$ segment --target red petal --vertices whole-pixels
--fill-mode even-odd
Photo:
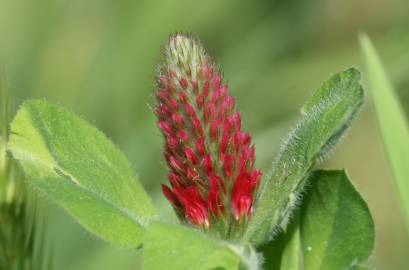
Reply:
[[[167,135],[172,134],[172,129],[168,123],[164,121],[159,121],[158,124],[159,129],[165,134]]]
[[[210,173],[211,173],[213,169],[211,156],[210,155],[206,155],[204,159],[204,166],[207,174],[210,175]]]
[[[185,78],[181,78],[179,81],[179,82],[183,89],[187,89],[188,85],[188,83],[186,79]]]
[[[184,122],[183,118],[180,114],[176,113],[173,113],[172,116],[172,121],[178,125],[179,126],[183,126]]]
[[[168,145],[170,149],[176,149],[178,147],[179,143],[177,139],[173,135],[169,135],[166,139]]]
[[[216,75],[212,82],[212,85],[214,90],[218,90],[220,86],[221,78],[219,75]]]
[[[162,191],[166,198],[175,206],[179,204],[179,202],[177,198],[173,193],[171,189],[167,186],[162,184],[161,187],[162,187]]]
[[[204,156],[205,152],[205,140],[203,138],[199,139],[196,143],[196,149],[198,153],[200,156]]]
[[[197,160],[196,156],[191,148],[186,148],[184,151],[187,159],[194,165],[197,165],[198,164],[198,160]]]
[[[232,210],[234,218],[237,220],[241,219],[244,216],[249,216],[251,212],[252,202],[253,204],[253,198],[252,194],[253,192],[251,186],[251,176],[246,173],[241,173],[234,184],[232,192]]]
[[[231,177],[232,173],[232,171],[233,157],[230,155],[226,155],[224,158],[224,165],[226,177]]]
[[[175,171],[182,173],[186,171],[184,164],[180,161],[175,158],[174,156],[170,156],[169,159],[169,166]]]
[[[203,86],[203,95],[206,100],[207,96],[208,98],[209,92],[210,85],[208,81],[206,81]]]
[[[178,132],[177,135],[183,143],[184,142],[188,142],[189,138],[189,137],[186,131],[182,130]]]
[[[186,92],[180,92],[179,95],[179,99],[182,104],[186,104],[188,103],[188,99],[185,93]]]

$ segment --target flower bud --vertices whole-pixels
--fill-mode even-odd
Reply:
[[[220,73],[203,48],[199,41],[191,37],[178,34],[171,37],[165,51],[165,60],[158,77],[157,106],[155,111],[158,119],[158,126],[165,139],[164,155],[170,170],[169,177],[170,187],[166,186],[162,187],[163,192],[174,208],[179,217],[192,225],[207,231],[215,231],[224,238],[230,238],[230,226],[246,226],[248,221],[251,217],[255,196],[260,183],[261,172],[254,168],[255,154],[250,135],[241,130],[241,114],[235,107],[234,98],[229,94],[228,87],[224,83]]]

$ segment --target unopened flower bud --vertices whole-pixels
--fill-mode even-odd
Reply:
[[[235,107],[234,98],[229,95],[228,87],[224,83],[220,73],[203,48],[199,41],[191,37],[178,34],[170,38],[165,51],[165,61],[158,76],[157,107],[155,111],[158,118],[158,126],[165,138],[165,157],[170,170],[169,177],[170,187],[162,186],[163,193],[175,209],[179,217],[192,225],[205,230],[219,230],[220,236],[228,238],[226,232],[230,231],[228,226],[245,226],[251,217],[255,196],[260,182],[261,172],[254,168],[255,154],[250,135],[241,130],[241,117],[239,111]]]

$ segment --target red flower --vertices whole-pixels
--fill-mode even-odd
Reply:
[[[163,185],[163,192],[167,199],[171,202],[179,217],[193,225],[205,229],[212,229],[212,224],[222,224],[229,227],[233,223],[243,224],[248,221],[251,215],[255,196],[260,180],[261,172],[254,168],[255,150],[251,143],[251,137],[241,130],[241,117],[240,112],[236,110],[234,98],[229,95],[228,87],[223,83],[222,78],[216,67],[211,61],[198,41],[190,37],[183,36],[179,34],[170,38],[166,51],[166,58],[165,63],[161,68],[161,74],[158,81],[157,102],[156,114],[158,118],[158,126],[165,138],[165,148],[164,155],[170,169],[169,180],[171,187]]]

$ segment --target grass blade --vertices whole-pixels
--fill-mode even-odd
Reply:
[[[408,232],[409,230],[409,136],[409,131],[403,110],[391,83],[388,78],[375,48],[367,35],[360,35],[360,41],[362,50],[365,60],[369,85],[375,107],[377,119],[383,142],[385,151],[393,174],[404,211]]]

